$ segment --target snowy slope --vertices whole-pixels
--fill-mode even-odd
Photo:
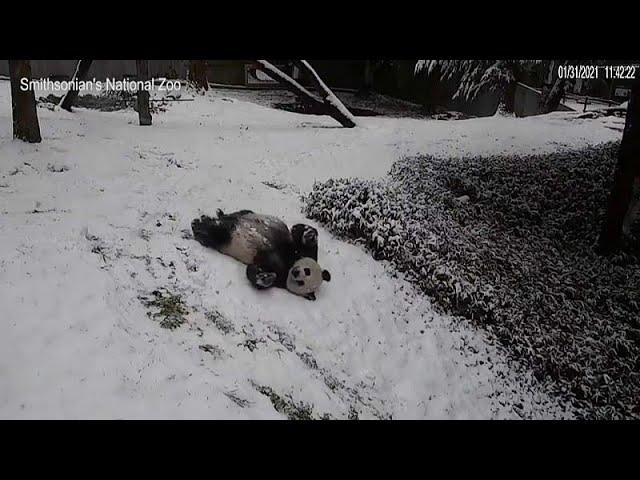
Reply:
[[[338,241],[320,227],[320,264],[334,276],[313,303],[280,290],[256,292],[245,282],[243,266],[184,237],[192,218],[202,213],[247,208],[280,216],[290,224],[304,220],[298,194],[308,191],[315,180],[346,176],[373,177],[384,175],[394,160],[406,154],[545,150],[578,143],[596,143],[619,137],[619,118],[566,121],[566,113],[526,119],[489,118],[450,122],[361,117],[358,129],[340,129],[331,118],[298,115],[235,100],[230,92],[212,92],[191,102],[172,104],[167,112],[155,116],[153,127],[138,127],[135,111],[108,113],[79,109],[72,113],[39,109],[43,143],[32,145],[11,140],[9,82],[0,81],[0,303],[4,306],[0,330],[0,418],[286,418],[292,410],[313,418],[502,418],[571,416],[571,412],[541,391],[528,375],[510,370],[499,351],[465,323],[434,313],[429,303],[358,247]],[[187,322],[175,330],[162,329],[139,298],[160,288],[183,296]]]

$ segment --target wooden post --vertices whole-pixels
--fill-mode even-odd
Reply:
[[[150,112],[149,101],[150,94],[148,90],[140,88],[137,92],[137,106],[139,118],[139,124],[142,126],[147,126],[152,125],[152,117]],[[140,81],[145,82],[149,80],[149,60],[136,60],[137,74],[137,80]]]
[[[25,78],[27,82],[31,81],[31,68],[29,60],[9,60],[9,67],[11,91],[12,118],[13,120],[13,137],[22,140],[32,143],[37,143],[41,142],[41,136],[38,119],[34,91],[30,88],[24,89],[22,84]]]
[[[76,66],[76,69],[72,77],[71,81],[75,83],[76,81],[79,82],[85,79],[92,63],[92,60],[79,60]],[[72,107],[80,91],[72,87],[67,92],[60,103],[60,107],[68,111],[72,112]]]

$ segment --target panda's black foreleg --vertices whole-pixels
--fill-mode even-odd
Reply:
[[[297,258],[308,257],[318,261],[318,232],[315,228],[305,224],[296,224],[291,228],[291,232],[294,243]]]
[[[247,266],[246,275],[249,280],[254,287],[258,289],[266,289],[271,287],[275,284],[277,277],[277,273],[263,270],[262,268],[255,264],[251,264]]]

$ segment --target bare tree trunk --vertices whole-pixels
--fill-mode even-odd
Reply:
[[[566,79],[562,78],[557,78],[553,86],[546,96],[542,100],[541,113],[546,114],[555,111],[558,107],[563,96],[565,92]]]
[[[72,78],[72,82],[78,82],[83,81],[86,77],[92,63],[92,60],[79,60]],[[72,107],[78,95],[78,90],[72,87],[65,95],[60,103],[60,107],[68,111],[72,111]]]
[[[142,126],[148,126],[152,124],[152,118],[149,105],[149,90],[141,88],[137,92],[137,106],[139,118],[139,124]],[[137,74],[137,80],[140,81],[145,82],[149,80],[149,60],[136,60]]]
[[[325,112],[340,123],[345,127],[354,127],[356,124],[353,117],[337,98],[330,92],[326,86],[323,87],[333,96],[346,112],[346,115],[337,107],[319,98],[301,85],[295,80],[288,75],[277,68],[269,62],[265,60],[255,60],[260,69],[283,86],[298,96],[301,100],[313,107]],[[309,69],[316,75],[311,77],[317,87],[318,84],[324,85],[315,72],[310,66],[304,68],[301,60],[298,64],[302,70],[303,69],[309,73]],[[318,90],[322,95],[322,87]]]
[[[618,155],[618,160],[615,171],[613,183],[610,195],[607,213],[599,239],[598,252],[605,254],[614,251],[620,248],[622,241],[622,234],[623,224],[631,203],[632,198],[634,181],[640,177],[640,78],[637,78],[633,83],[629,99],[623,136]]]
[[[371,60],[367,60],[365,61],[364,70],[364,84],[363,86],[365,90],[371,90],[373,86],[374,77],[373,76],[373,71],[372,62]]]
[[[206,60],[189,60],[189,79],[194,85],[198,90],[203,89],[206,91],[209,87],[207,76],[207,64]]]
[[[364,97],[368,96],[371,92],[373,87],[374,78],[372,60],[365,60],[363,67],[363,82],[361,87],[356,94],[356,95],[360,97]]]
[[[511,68],[513,76],[513,79],[506,87],[503,99],[505,111],[512,114],[515,112],[515,97],[517,89],[517,83],[521,80],[522,74],[521,68],[517,62],[511,62]]]
[[[35,96],[32,88],[28,88],[24,91],[20,84],[31,81],[31,68],[29,60],[9,60],[9,67],[11,91],[13,129],[13,137],[22,140],[32,143],[37,143],[41,142],[41,137],[36,107]]]
[[[549,81],[554,78],[556,78],[551,89],[545,93],[541,100],[540,109],[540,113],[544,114],[552,112],[556,110],[560,104],[560,102],[565,93],[566,79],[559,76],[557,72],[557,68],[567,65],[569,61],[565,60],[557,63],[553,61],[550,66],[549,77]]]

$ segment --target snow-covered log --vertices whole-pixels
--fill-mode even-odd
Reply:
[[[255,60],[261,70],[265,72],[269,76],[293,93],[297,95],[300,99],[316,107],[320,107],[323,105],[321,100],[291,77],[266,60]]]
[[[13,126],[13,137],[19,139],[32,143],[37,143],[41,142],[41,137],[33,89],[29,88],[25,90],[21,89],[21,84],[24,80],[31,81],[31,68],[29,60],[9,60],[9,67],[11,87],[11,95]]]
[[[306,60],[301,60],[296,63],[302,71],[307,73],[311,79],[316,89],[321,96],[332,117],[337,119],[344,127],[352,127],[356,126],[356,122],[355,118],[344,105],[322,80],[317,73]]]
[[[326,111],[326,114],[337,120],[344,127],[351,128],[356,126],[355,118],[328,88],[322,81],[317,74],[306,61],[299,61],[299,66],[306,65],[302,68],[309,73],[320,94],[324,96],[322,100],[298,83],[298,82],[266,60],[255,60],[260,69],[287,89],[295,94],[303,101],[312,106]]]
[[[75,71],[71,80],[71,84],[75,86],[76,82],[82,82],[86,77],[92,63],[92,60],[78,60]],[[80,91],[72,87],[67,92],[60,102],[60,107],[68,111],[72,111],[72,107]]]

